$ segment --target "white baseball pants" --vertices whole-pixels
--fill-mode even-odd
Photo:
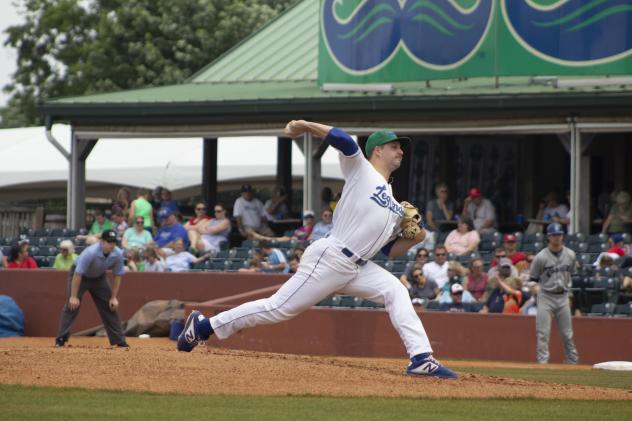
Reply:
[[[339,292],[364,298],[384,305],[393,325],[402,339],[409,356],[432,351],[431,345],[421,322],[411,303],[408,292],[398,279],[384,269],[370,261],[360,267],[341,252],[344,245],[331,237],[318,240],[306,249],[296,273],[271,297],[246,303],[208,319],[218,339],[224,339],[243,329],[262,324],[272,324],[291,319],[333,293]]]

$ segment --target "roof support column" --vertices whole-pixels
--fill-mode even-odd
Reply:
[[[203,138],[203,156],[202,193],[203,201],[209,206],[214,206],[217,201],[217,174],[218,152],[218,138]]]
[[[287,198],[286,202],[290,213],[292,213],[293,196],[292,187],[292,139],[289,138],[277,137],[277,161],[276,184],[284,190]]]
[[[578,129],[576,120],[574,118],[569,121],[570,137],[571,182],[570,194],[571,218],[569,232],[580,232],[589,233],[590,229],[590,158],[583,155],[586,148],[583,144],[581,131]]]
[[[86,183],[85,176],[85,168],[86,160],[99,139],[80,139],[73,133],[71,141],[69,192],[67,200],[67,212],[68,226],[72,229],[79,229],[85,227],[85,214],[86,210],[85,197],[85,187]]]
[[[319,152],[321,142],[313,138],[312,133],[306,133],[303,137],[303,151],[305,159],[305,171],[303,181],[303,210],[311,210],[318,211],[320,201],[321,179],[321,163],[320,158],[323,154]]]

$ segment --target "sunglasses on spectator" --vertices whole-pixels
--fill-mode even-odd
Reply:
[[[214,209],[215,214],[216,213],[223,212],[225,211],[222,209]]]
[[[418,254],[417,257],[428,257],[428,254],[422,253],[420,254]]]
[[[464,293],[461,291],[457,292],[454,292],[451,294],[456,295],[461,295]]]
[[[135,223],[140,225],[145,223],[144,222],[143,220],[138,220],[136,221],[135,222]]]
[[[447,254],[445,253],[436,253],[435,256],[444,256]]]
[[[202,211],[206,210],[206,207],[198,207],[197,206],[196,211]]]

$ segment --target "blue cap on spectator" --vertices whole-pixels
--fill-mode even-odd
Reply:
[[[625,241],[624,240],[624,235],[620,233],[617,233],[611,236],[613,243],[617,243]]]
[[[173,213],[172,209],[168,208],[161,208],[158,213],[158,218],[161,219],[165,219],[170,216],[174,214]]]

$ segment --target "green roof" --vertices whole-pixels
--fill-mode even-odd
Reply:
[[[317,80],[319,22],[319,1],[307,0],[298,3],[194,75],[189,81],[194,83],[213,82],[285,81]]]

